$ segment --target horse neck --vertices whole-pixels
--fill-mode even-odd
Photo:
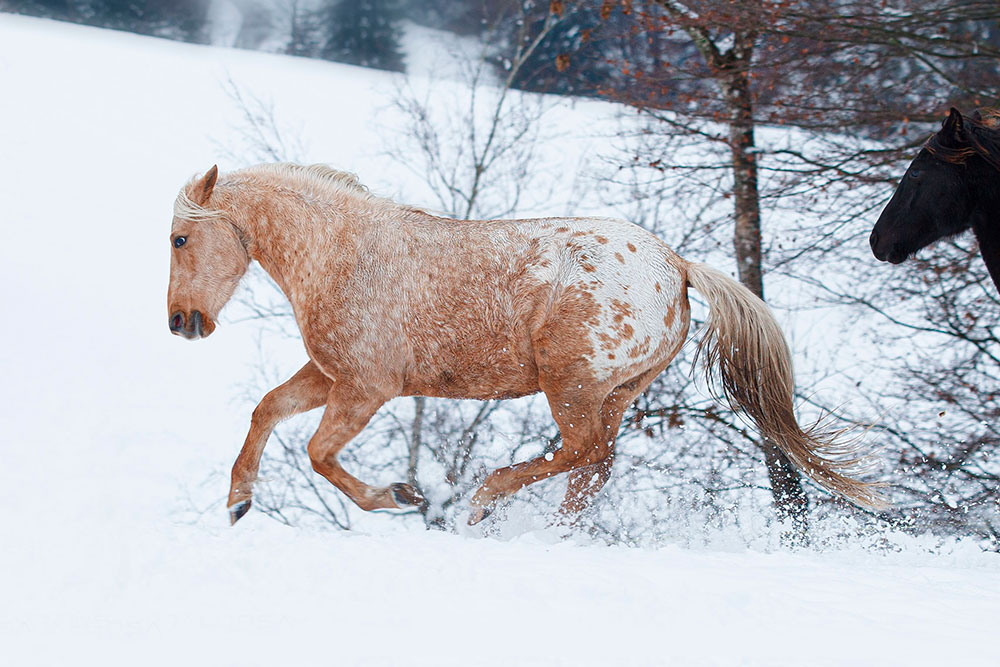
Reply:
[[[972,228],[979,245],[981,255],[999,292],[1000,290],[1000,171],[987,164],[983,164],[977,170],[975,177],[976,202],[971,218]]]
[[[314,271],[328,272],[337,270],[337,264],[346,266],[355,264],[358,245],[367,227],[360,211],[354,212],[349,201],[312,202],[293,193],[284,193],[262,188],[245,188],[234,196],[228,206],[234,223],[245,237],[249,253],[275,281],[294,305],[297,297],[308,283]]]

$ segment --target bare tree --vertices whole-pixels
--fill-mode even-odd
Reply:
[[[607,20],[617,9],[633,18],[631,30],[672,37],[669,41],[650,40],[650,50],[621,63],[623,80],[607,94],[639,108],[653,123],[648,131],[664,141],[637,154],[633,165],[663,172],[678,171],[705,183],[706,191],[731,201],[733,255],[740,280],[763,299],[765,263],[762,209],[801,204],[808,190],[835,191],[843,185],[869,184],[885,178],[886,170],[912,142],[905,134],[909,119],[926,118],[927,93],[979,99],[996,86],[998,49],[985,28],[997,15],[995,4],[938,0],[929,3],[904,0],[878,6],[851,0],[835,3],[714,0],[649,0],[642,2],[604,0],[601,12]],[[804,523],[807,501],[799,475],[769,442],[760,440],[778,513]],[[779,248],[770,264],[788,271],[815,246],[842,240],[843,217],[817,235],[814,229],[792,248]],[[760,146],[758,131],[765,124],[794,124],[810,145]],[[672,152],[670,138],[685,137],[700,143],[706,155],[694,161],[687,152]],[[872,137],[898,132],[904,141],[872,147]],[[868,142],[832,135],[846,126]],[[855,217],[865,208],[852,203]],[[891,93],[881,82],[894,81]],[[993,83],[983,87],[982,76]]]
[[[547,192],[536,170],[536,150],[547,105],[543,99],[513,91],[511,83],[537,44],[559,19],[555,15],[535,33],[519,34],[517,40],[485,43],[478,59],[464,64],[464,80],[434,83],[421,95],[413,83],[401,84],[395,101],[407,124],[389,155],[422,176],[446,214],[462,219],[500,217],[513,214],[520,206],[530,179],[533,196],[543,200]],[[448,401],[418,398],[395,400],[381,410],[342,456],[345,464],[375,479],[405,465],[407,480],[422,489],[429,502],[421,510],[426,526],[449,528],[464,508],[464,498],[485,474],[486,466],[497,467],[559,443],[555,424],[530,399],[514,402]],[[306,417],[277,428],[274,438],[280,447],[265,450],[257,505],[265,514],[285,523],[312,521],[342,529],[351,526],[351,513],[333,488],[316,482],[303,452],[311,423]],[[242,117],[239,156],[269,161],[296,159],[302,144],[277,121],[272,104],[228,82],[228,91]],[[258,272],[236,299],[241,306],[234,317],[262,320],[281,335],[298,336],[289,305],[267,277]],[[492,59],[500,57],[510,64],[506,76],[497,81]],[[514,22],[530,3],[526,2],[519,8],[510,4],[502,19]]]

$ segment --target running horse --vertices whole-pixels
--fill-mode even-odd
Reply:
[[[1000,290],[1000,133],[1000,110],[984,109],[965,117],[953,107],[940,130],[929,138],[907,169],[895,192],[878,219],[870,236],[870,244],[876,259],[898,264],[921,249],[942,238],[953,236],[971,229],[976,237],[982,257],[996,287]]]
[[[174,206],[168,309],[170,331],[191,340],[207,336],[253,259],[277,282],[291,304],[310,361],[284,383],[268,392],[253,412],[249,433],[233,467],[228,507],[232,524],[248,511],[264,445],[279,420],[322,406],[327,406],[307,449],[313,468],[364,510],[415,507],[425,502],[419,490],[404,482],[376,488],[354,477],[338,463],[338,454],[385,402],[400,395],[497,400],[544,392],[562,436],[562,447],[553,453],[489,473],[471,500],[469,524],[480,522],[504,498],[538,480],[569,472],[561,516],[571,519],[609,479],[622,413],[678,353],[688,334],[690,315],[687,288],[694,287],[708,303],[711,317],[698,349],[708,373],[717,368],[723,396],[816,483],[864,507],[883,505],[875,485],[858,480],[856,447],[799,426],[794,414],[791,358],[785,339],[767,306],[743,286],[713,268],[684,260],[654,235],[626,221],[592,218],[470,221],[447,219],[373,195],[354,176],[322,165],[266,164],[220,175],[216,166],[181,189]]]

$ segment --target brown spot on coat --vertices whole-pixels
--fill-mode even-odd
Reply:
[[[630,358],[638,358],[647,354],[650,348],[650,338],[648,335],[644,340],[644,341],[631,349],[628,354]]]
[[[615,255],[616,259],[623,264],[625,263],[624,256],[620,253],[616,252]]]
[[[636,317],[636,312],[634,307],[630,303],[617,299],[610,299],[610,305],[611,311],[617,315],[621,315],[625,317]]]
[[[627,245],[628,249],[632,252],[635,253],[637,250],[636,246],[634,245],[630,242],[628,242]]]

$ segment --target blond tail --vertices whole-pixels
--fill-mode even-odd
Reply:
[[[702,357],[709,386],[714,389],[718,386],[711,370],[718,369],[722,396],[733,410],[750,418],[765,438],[775,444],[797,468],[821,486],[860,506],[872,509],[883,509],[887,504],[877,490],[879,484],[863,482],[855,477],[867,467],[856,442],[839,441],[836,433],[823,433],[815,426],[803,431],[796,419],[793,406],[794,386],[791,357],[786,341],[773,315],[764,302],[742,285],[719,271],[702,264],[689,263],[687,267],[688,283],[703,296],[709,305],[710,317],[695,356]]]

